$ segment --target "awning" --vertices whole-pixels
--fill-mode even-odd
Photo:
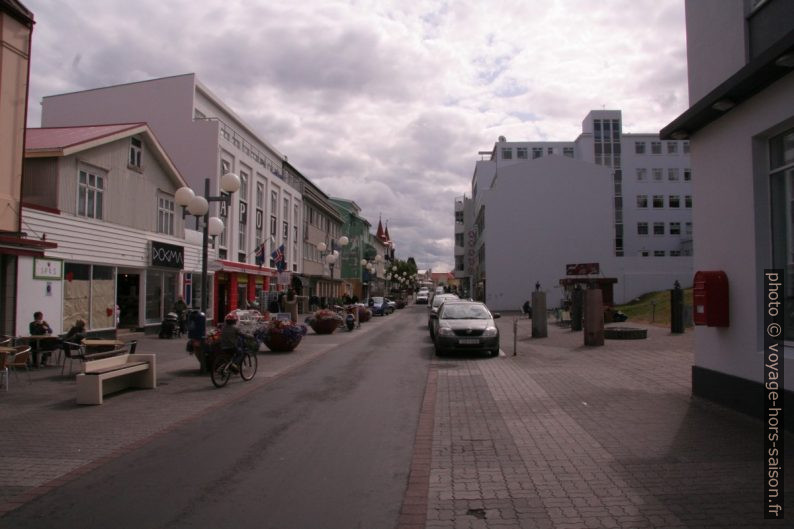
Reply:
[[[49,242],[45,240],[31,239],[27,238],[25,233],[19,232],[5,232],[0,234],[0,253],[5,254],[11,254],[21,256],[43,256],[45,250],[57,248],[57,243]]]
[[[218,271],[243,273],[271,277],[277,277],[277,271],[273,268],[238,262],[217,259],[213,261],[220,267]]]

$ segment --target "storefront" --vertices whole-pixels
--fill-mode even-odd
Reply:
[[[269,293],[285,290],[285,287],[278,284],[278,277],[276,271],[271,268],[224,260],[217,260],[216,263],[221,269],[215,272],[213,290],[214,295],[213,312],[219,318],[233,310],[259,307],[262,311],[266,309],[269,298]]]

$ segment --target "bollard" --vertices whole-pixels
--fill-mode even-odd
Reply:
[[[545,292],[539,291],[534,291],[531,296],[532,314],[532,337],[537,338],[548,337],[547,322],[546,296]]]
[[[684,310],[683,291],[677,284],[675,288],[670,290],[671,310],[671,333],[676,334],[680,334],[684,333]]]
[[[602,293],[600,289],[587,289],[584,294],[584,305],[585,309],[584,320],[584,344],[587,346],[600,346],[604,345],[604,315],[602,297]]]
[[[583,305],[584,291],[578,288],[573,290],[571,298],[571,331],[582,331]]]
[[[514,348],[514,352],[513,356],[517,356],[517,334],[518,322],[518,318],[514,318],[513,322]]]

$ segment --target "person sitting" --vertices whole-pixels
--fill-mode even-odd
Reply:
[[[78,344],[85,338],[86,330],[85,331],[86,322],[82,319],[77,319],[74,324],[69,330],[63,339],[64,341]]]
[[[238,362],[242,352],[238,345],[240,336],[240,332],[237,326],[238,319],[236,313],[232,312],[226,315],[224,322],[224,325],[221,331],[220,342],[220,346],[222,353],[227,354],[232,357],[234,364]]]
[[[48,323],[44,319],[42,311],[36,311],[33,316],[34,320],[29,325],[29,334],[32,336],[46,336],[52,334],[52,330]],[[32,362],[34,366],[38,365],[42,366],[46,365],[47,360],[52,352],[42,351],[37,341],[34,340],[32,350]]]

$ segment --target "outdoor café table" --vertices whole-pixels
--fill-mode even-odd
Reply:
[[[49,353],[59,348],[61,338],[57,335],[30,335],[28,336],[21,336],[16,338],[16,341],[21,344],[25,344],[31,346],[31,362],[33,366],[38,366],[40,353],[45,352]]]
[[[108,339],[84,339],[81,343],[85,346],[86,354],[99,353],[109,351],[120,348],[124,345],[124,342],[118,340]]]

